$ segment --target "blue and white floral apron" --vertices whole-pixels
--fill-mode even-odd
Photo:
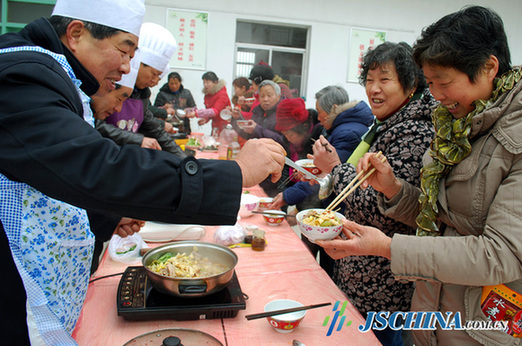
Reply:
[[[27,184],[11,181],[0,173],[0,218],[8,239],[13,258],[24,285],[27,297],[27,320],[30,339],[32,344],[62,345],[77,345],[71,335],[80,314],[87,290],[94,245],[94,236],[90,230],[87,214],[85,210],[47,196]],[[89,104],[90,98],[79,89],[81,82],[76,77],[65,57],[36,46],[25,46],[1,49],[0,54],[19,51],[34,51],[50,55],[63,67],[75,85],[83,103],[84,119],[94,127],[94,119]]]

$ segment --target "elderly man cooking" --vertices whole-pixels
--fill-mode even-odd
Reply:
[[[70,334],[76,324],[86,292],[94,239],[90,229],[96,214],[101,221],[116,222],[123,216],[177,223],[232,224],[236,221],[242,187],[257,184],[271,173],[277,181],[284,161],[284,150],[273,141],[261,140],[247,142],[235,161],[182,160],[171,154],[132,146],[121,147],[100,135],[94,128],[89,96],[115,89],[114,83],[129,71],[129,63],[138,45],[138,34],[145,10],[143,0],[57,0],[51,19],[41,18],[29,24],[18,33],[0,36],[0,221],[0,256],[5,284],[0,286],[0,294],[4,297],[0,309],[3,343],[13,345],[36,344],[65,345],[76,344]],[[22,101],[19,95],[32,95]]]

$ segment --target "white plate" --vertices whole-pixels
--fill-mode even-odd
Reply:
[[[188,225],[186,224],[182,225],[147,221],[144,227],[143,226],[139,232],[139,234],[145,242],[167,242],[177,240],[197,240],[205,236],[206,230],[204,226],[198,225]]]

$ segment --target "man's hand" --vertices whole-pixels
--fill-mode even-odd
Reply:
[[[286,153],[282,146],[271,139],[263,138],[261,139],[248,140],[244,145],[242,149],[238,154],[235,160],[241,169],[243,180],[243,187],[250,187],[258,184],[264,180],[268,175],[272,176],[271,180],[275,183],[280,179],[284,165]]]
[[[165,131],[168,133],[175,133],[174,129],[172,124],[168,122],[165,122]]]
[[[148,137],[144,137],[142,143],[141,147],[143,148],[147,148],[159,150],[162,150],[160,145],[159,144],[156,139]]]
[[[114,234],[116,234],[123,238],[138,232],[145,225],[145,221],[138,220],[129,218],[123,217],[118,225],[115,230]]]

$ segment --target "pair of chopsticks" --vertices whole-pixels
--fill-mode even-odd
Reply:
[[[328,145],[328,143],[322,143],[321,141],[321,144],[325,149],[326,150],[331,153],[333,151],[331,150],[327,147]],[[313,142],[314,144],[317,140],[318,139],[311,138],[311,139]]]
[[[356,176],[329,205],[326,209],[327,211],[335,209],[340,203],[367,179],[370,175],[374,173],[375,169],[373,166],[368,172],[364,171],[359,172]],[[385,162],[385,156],[382,156],[382,152],[380,150],[376,155],[376,157],[382,157],[380,162]],[[362,179],[359,181],[357,180]]]
[[[280,184],[278,185],[278,189],[282,189],[286,188],[286,187],[290,182],[293,178],[297,177],[297,171],[293,171],[291,175]]]
[[[288,313],[301,311],[311,309],[327,306],[332,304],[330,302],[326,303],[305,306],[285,309],[271,311],[262,313],[247,315],[245,316],[247,320],[250,320],[262,318],[279,315]]]
[[[287,217],[296,217],[296,215],[292,215],[284,213],[285,212],[277,213],[271,213],[260,211],[252,211],[251,213],[259,214],[270,215],[277,215]]]

